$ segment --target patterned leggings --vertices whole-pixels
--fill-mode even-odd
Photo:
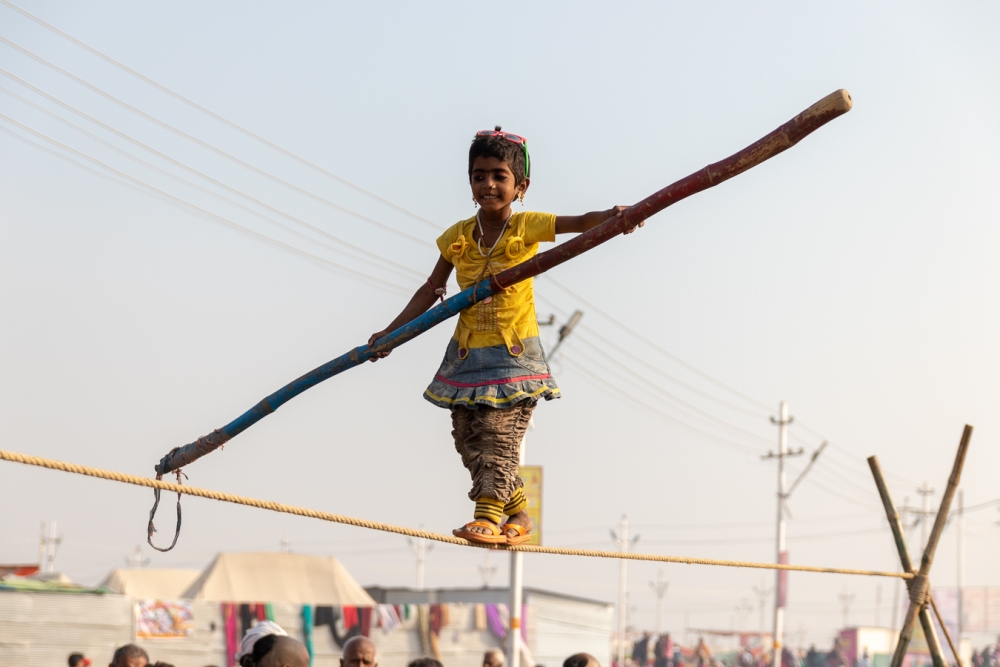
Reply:
[[[491,498],[506,503],[523,484],[519,474],[519,456],[521,443],[536,405],[535,401],[523,401],[507,408],[496,408],[480,405],[473,409],[457,407],[451,409],[455,445],[464,465],[470,472],[473,483],[469,498],[474,501],[483,498]]]

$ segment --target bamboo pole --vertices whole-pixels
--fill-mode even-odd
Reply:
[[[919,613],[927,609],[930,586],[928,578],[938,543],[946,522],[951,503],[959,483],[973,428],[967,424],[964,429],[950,476],[937,515],[922,556],[920,567],[914,579],[909,582],[911,603],[907,610],[900,636],[891,663],[891,667],[901,667],[909,642],[912,637],[913,627]],[[939,646],[935,662],[940,661],[944,665]]]
[[[962,667],[961,658],[958,649],[953,641],[935,602],[933,596],[928,596],[929,602],[934,614],[938,621],[947,642],[955,658],[957,667]]]
[[[868,461],[887,515],[900,558],[903,572],[913,572],[914,568],[908,550],[899,514],[896,509],[885,481],[883,473],[877,456],[871,456]],[[943,652],[927,607],[922,607],[919,612],[919,618],[935,667],[944,667]],[[910,636],[906,638],[907,646],[912,636],[912,631]],[[906,582],[908,588],[912,579]]]

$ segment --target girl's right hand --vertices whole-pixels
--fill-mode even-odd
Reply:
[[[392,332],[388,329],[372,334],[368,342],[368,346],[372,347],[375,341]],[[389,355],[391,351],[383,351],[377,353],[368,360],[374,363],[374,362]]]

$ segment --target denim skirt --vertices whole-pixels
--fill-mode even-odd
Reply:
[[[522,401],[559,398],[560,391],[550,372],[539,337],[523,338],[524,352],[518,356],[511,355],[505,345],[469,349],[465,360],[458,356],[458,342],[452,339],[449,343],[442,363],[423,395],[427,400],[443,408],[462,406],[473,409],[479,404],[500,408],[509,407]]]

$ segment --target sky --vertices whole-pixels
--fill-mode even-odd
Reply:
[[[628,204],[743,148],[835,89],[850,90],[854,109],[774,160],[654,216],[639,233],[613,240],[536,280],[537,308],[549,348],[572,311],[585,315],[550,363],[564,397],[539,407],[527,441],[528,463],[544,466],[543,543],[606,550],[623,514],[644,552],[761,561],[774,559],[776,464],[762,459],[778,442],[771,416],[789,402],[792,480],[824,439],[830,443],[789,501],[788,548],[793,563],[895,570],[899,563],[865,459],[878,454],[897,504],[921,505],[917,488],[927,480],[939,503],[964,423],[976,426],[961,487],[970,512],[966,521],[965,583],[1000,586],[1000,446],[998,151],[1000,147],[1000,8],[991,3],[504,3],[144,3],[17,0],[17,5],[109,57],[288,152],[278,151],[142,81],[0,4],[0,252],[0,448],[146,476],[163,454],[221,426],[285,383],[363,342],[392,319],[434,266],[439,231],[474,212],[465,170],[468,143],[476,131],[498,125],[529,138],[533,170],[526,208],[569,215]],[[387,358],[316,386],[187,471],[189,484],[444,533],[471,518],[467,479],[451,441],[449,415],[421,398],[453,329],[446,322]],[[6,463],[0,466],[0,562],[34,562],[40,522],[56,519],[61,539],[55,567],[80,583],[96,584],[142,542],[152,493],[135,487]],[[363,585],[414,586],[415,556],[401,537],[187,497],[183,533],[172,553],[141,552],[155,567],[203,567],[219,551],[277,550],[336,555]],[[629,565],[629,621],[654,630],[657,599],[648,583],[664,572],[664,629],[758,627],[758,589],[775,581],[758,571],[641,563]],[[892,580],[792,573],[786,625],[791,643],[827,644],[846,619],[840,595],[852,596],[847,623],[890,625],[896,588]],[[528,554],[525,584],[609,602],[617,598],[618,562]],[[493,586],[506,583],[508,558],[437,543],[427,558],[426,586],[477,586],[494,566]],[[931,581],[953,587],[957,577],[957,531],[952,521],[943,536]],[[171,498],[158,519],[160,544],[169,541]]]

